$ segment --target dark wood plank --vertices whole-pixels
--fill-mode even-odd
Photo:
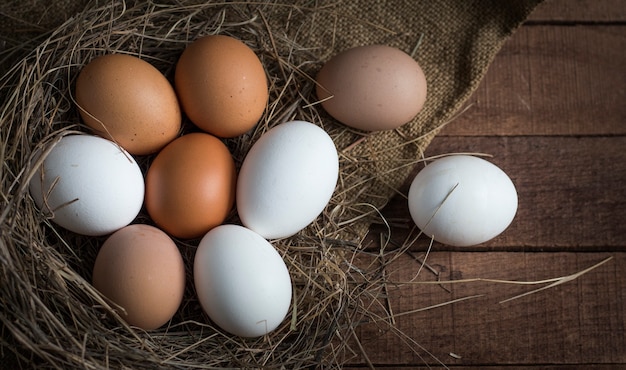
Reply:
[[[438,135],[426,151],[426,156],[457,152],[481,152],[495,155],[490,160],[507,172],[518,187],[520,206],[513,224],[498,238],[475,248],[451,248],[435,243],[427,261],[444,279],[480,278],[535,280],[570,275],[610,256],[612,260],[574,281],[503,304],[498,302],[534,288],[483,282],[467,283],[446,286],[411,284],[387,284],[387,291],[376,291],[375,302],[382,317],[389,306],[396,315],[393,325],[388,320],[369,323],[359,329],[359,337],[367,359],[354,344],[353,368],[365,368],[367,363],[392,369],[422,368],[444,364],[459,370],[490,367],[569,369],[595,368],[606,369],[622,368],[626,363],[626,305],[626,228],[623,223],[626,218],[626,106],[624,102],[626,81],[624,75],[626,36],[623,31],[626,3],[618,0],[552,0],[542,4],[499,53],[478,90],[470,100],[473,105]],[[397,195],[383,211],[392,228],[392,239],[397,245],[416,233],[404,198]],[[386,268],[390,280],[397,282],[436,280],[427,268],[414,280],[420,265],[412,256],[404,255]],[[450,305],[403,316],[396,314],[475,294],[484,296]],[[424,255],[430,241],[421,237],[410,249],[413,255]],[[386,231],[385,227],[373,226],[369,242],[374,249],[380,232]],[[409,180],[402,190],[407,193]]]
[[[626,33],[623,26],[579,26],[575,27],[527,26],[518,30],[499,52],[479,87],[467,103],[471,106],[451,124],[442,130],[441,135],[464,135],[469,136],[492,135],[617,135],[626,133],[626,74],[623,69],[626,64]]]
[[[556,365],[550,365],[542,364],[535,367],[544,370],[623,370],[624,366],[621,364],[578,364]],[[431,370],[434,368],[440,368],[427,365],[412,365],[398,366],[384,366],[383,370]],[[491,369],[501,369],[502,365],[483,365],[479,367],[470,365],[456,365],[448,367],[455,370],[468,370]],[[526,370],[533,367],[531,365],[513,366],[507,365],[505,370]],[[370,370],[372,368],[358,365],[349,365],[344,367],[345,369],[356,370]]]
[[[511,225],[504,233],[492,240],[473,249],[479,250],[576,251],[626,250],[626,185],[626,136],[602,137],[520,137],[451,137],[441,136],[435,138],[425,152],[427,156],[458,152],[478,152],[494,155],[487,159],[497,165],[510,176],[517,189],[519,202],[518,211]],[[403,241],[414,226],[408,211],[407,199],[396,195],[382,212],[395,227],[392,233],[394,240]],[[423,239],[415,248],[422,248],[429,242]],[[374,226],[373,231],[385,231],[383,226]],[[402,189],[404,193],[408,193],[409,180]],[[469,250],[466,248],[449,248],[453,250]]]
[[[549,289],[504,303],[498,303],[542,286],[517,286],[498,283],[478,282],[445,285],[449,292],[438,285],[421,285],[419,281],[435,281],[435,276],[425,269],[415,279],[420,263],[408,255],[404,255],[388,267],[389,279],[398,285],[388,284],[389,303],[385,302],[382,289],[379,293],[380,307],[390,306],[396,316],[395,325],[383,320],[363,325],[359,329],[359,338],[369,361],[373,364],[399,366],[442,363],[453,366],[464,365],[480,366],[495,365],[568,364],[626,364],[626,305],[626,253],[491,253],[432,252],[426,262],[440,272],[441,280],[481,278],[532,281],[569,276],[592,266],[608,257],[613,259],[576,279]],[[400,316],[404,312],[474,295],[484,296],[446,306]],[[364,356],[353,361],[355,365],[367,363]],[[400,338],[399,331],[406,337]]]
[[[594,23],[601,22],[622,22],[626,21],[626,3],[622,0],[547,0],[536,8],[529,18],[531,22],[556,22],[560,21],[567,22],[590,22]]]

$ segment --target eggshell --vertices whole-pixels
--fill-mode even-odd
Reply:
[[[38,208],[47,213],[52,212],[52,221],[66,229],[81,234],[94,236],[108,234],[129,224],[138,214],[142,206],[144,194],[144,180],[140,169],[131,155],[110,141],[99,137],[87,135],[72,135],[63,137],[53,148],[46,157],[35,175],[30,181],[29,186],[30,192]]]
[[[234,161],[227,147],[220,139],[205,133],[191,133],[178,138],[161,150],[148,169],[146,177],[146,193],[145,202],[147,211],[155,223],[165,231],[176,237],[186,239],[200,237],[212,228],[222,223],[233,207],[235,197],[236,171]]]
[[[148,330],[157,329],[170,320],[176,312],[182,301],[185,285],[185,269],[182,257],[177,247],[167,234],[157,228],[147,225],[135,224],[123,228],[112,234],[101,247],[96,258],[93,271],[93,286],[106,297],[122,308],[118,313],[127,323]]]
[[[503,232],[511,223],[516,213],[518,204],[517,192],[512,181],[500,168],[481,158],[465,155],[452,155],[437,160],[429,164],[416,175],[409,189],[408,200],[410,214],[418,227],[427,235],[444,244],[455,246],[472,246],[488,241]]]
[[[334,118],[348,126],[367,131],[377,131],[394,129],[412,120],[421,110],[426,100],[427,88],[425,75],[417,62],[407,54],[396,48],[383,45],[368,45],[348,49],[338,54],[325,63],[316,77],[316,92],[323,108]]]
[[[328,203],[334,191],[338,177],[338,155],[333,141],[323,129],[309,122],[303,121],[292,121],[276,126],[260,137],[247,154],[240,170],[237,189],[237,210],[243,225],[251,229],[266,238],[279,238],[291,236],[310,224],[323,210]]]
[[[287,268],[282,258],[270,243],[259,235],[248,229],[237,225],[221,225],[208,232],[200,241],[194,260],[194,279],[196,291],[201,305],[212,321],[226,331],[242,337],[256,337],[264,335],[276,329],[284,319],[288,311],[292,295],[291,279]]]
[[[238,136],[250,130],[259,120],[265,108],[269,95],[266,75],[263,66],[254,51],[242,42],[232,37],[221,35],[210,35],[199,38],[187,46],[176,65],[175,78],[175,85],[183,110],[192,122],[203,130],[219,137],[228,138]]]
[[[95,133],[103,137],[113,140],[132,154],[139,155],[149,154],[158,151],[177,136],[180,130],[182,116],[174,89],[165,76],[148,62],[133,56],[121,54],[108,54],[92,59],[81,71],[76,80],[76,101],[79,107],[79,112],[85,124],[93,129]]]

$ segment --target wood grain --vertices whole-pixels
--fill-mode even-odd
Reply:
[[[536,22],[552,23],[567,22],[576,22],[580,23],[585,22],[591,23],[616,22],[622,22],[626,21],[626,5],[623,0],[547,0],[536,8],[529,18],[529,23]]]
[[[473,249],[477,250],[548,251],[626,251],[626,187],[624,183],[626,176],[626,136],[591,137],[539,136],[533,138],[513,136],[496,136],[468,137],[442,136],[434,139],[426,152],[426,156],[460,152],[483,153],[493,155],[488,160],[498,166],[510,176],[518,192],[518,211],[510,227],[498,237]],[[414,226],[410,217],[406,197],[395,196],[383,211],[384,215],[393,220],[396,227],[392,232],[393,239],[403,241]],[[438,245],[441,250],[467,250],[470,248],[456,248]],[[429,242],[423,239],[415,248],[424,248]],[[386,230],[381,226],[376,226],[371,229],[377,233]],[[408,194],[408,183],[401,189]]]
[[[450,125],[442,130],[441,135],[463,135],[468,136],[501,135],[621,135],[626,133],[626,105],[624,99],[626,92],[626,52],[626,39],[623,26],[586,26],[570,27],[534,26],[523,27],[503,46],[479,87],[468,102],[469,108]]]
[[[420,285],[420,281],[436,281],[435,276],[425,269],[415,278],[421,264],[407,255],[388,268],[391,280],[397,282],[397,287],[388,289],[390,305],[396,317],[395,326],[383,321],[362,325],[358,334],[369,361],[381,365],[436,365],[440,362],[446,365],[475,365],[582,364],[605,364],[626,363],[626,345],[624,316],[626,292],[626,254],[531,253],[491,252],[479,253],[435,252],[428,256],[428,264],[440,272],[441,280],[483,278],[531,281],[568,276],[592,266],[608,257],[613,259],[577,279],[553,288],[504,303],[499,302],[545,285],[521,286],[484,282],[477,282],[442,285]],[[483,296],[450,305],[402,316],[403,313],[456,299],[476,295]],[[381,290],[379,298],[382,302],[386,298]],[[355,363],[367,361],[361,356]],[[462,358],[452,357],[451,352]]]
[[[498,369],[504,368],[507,370],[526,370],[530,368],[538,368],[544,370],[587,370],[591,369],[596,370],[622,370],[625,368],[620,364],[568,364],[564,365],[552,364],[541,364],[540,366],[524,365],[519,366],[511,365],[506,365],[506,367],[499,365],[483,365],[479,366],[465,365],[458,365],[450,366],[449,369],[460,370]],[[431,370],[438,367],[430,365],[412,365],[396,366],[385,366],[380,368],[387,370],[405,370],[409,369],[414,370]],[[354,370],[359,370],[372,369],[369,367],[358,365],[348,365],[344,368]]]
[[[514,180],[519,196],[519,210],[509,229],[491,241],[472,248],[454,248],[434,243],[426,261],[445,280],[484,278],[528,281],[571,275],[611,256],[612,260],[570,282],[506,303],[498,303],[535,287],[484,282],[464,283],[442,286],[415,283],[436,279],[427,268],[414,278],[421,265],[413,256],[426,254],[430,241],[422,237],[409,247],[409,251],[386,269],[397,284],[387,284],[388,291],[375,292],[371,300],[384,318],[390,306],[396,318],[371,322],[357,328],[361,349],[353,338],[351,368],[383,367],[387,369],[411,369],[448,366],[458,369],[490,368],[603,369],[626,369],[626,207],[626,52],[626,3],[620,0],[553,0],[544,2],[502,48],[475,94],[469,100],[467,109],[436,136],[424,156],[461,152],[485,153]],[[392,245],[400,245],[418,232],[408,213],[406,195],[411,178],[419,169],[419,165],[401,190],[405,196],[397,196],[381,211],[391,226]],[[426,311],[398,314],[475,294],[481,297]],[[377,248],[380,233],[388,233],[387,227],[373,224],[367,246]]]

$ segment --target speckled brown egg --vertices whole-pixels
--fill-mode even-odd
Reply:
[[[326,62],[317,75],[316,92],[323,108],[333,117],[347,126],[368,131],[378,131],[394,129],[412,120],[421,110],[425,103],[427,90],[425,75],[417,62],[407,54],[396,48],[383,45],[370,45],[357,47],[343,51]]]
[[[183,110],[191,121],[204,131],[223,138],[235,137],[248,131],[259,121],[265,108],[269,95],[266,75],[263,66],[254,51],[241,41],[231,37],[222,35],[212,35],[199,38],[187,46],[176,65],[175,78],[175,86]]]
[[[131,154],[142,155],[156,152],[176,137],[180,130],[182,117],[178,100],[173,87],[163,74],[148,62],[133,56],[121,54],[109,54],[92,59],[82,70],[77,78],[75,92],[80,114],[85,124],[97,134],[116,142]]]
[[[178,248],[170,237],[157,228],[142,224],[135,224],[123,228],[112,234],[102,245],[96,258],[93,271],[93,286],[114,303],[113,308],[122,307],[116,311],[127,323],[148,330],[157,329],[169,321],[177,311],[182,301],[185,285],[185,269],[183,260]]]
[[[171,235],[183,239],[190,239],[202,236],[211,229],[224,221],[233,207],[235,198],[236,172],[234,161],[227,147],[218,137],[205,133],[191,133],[178,138],[161,150],[148,169],[146,179],[145,205],[149,215],[159,227]]]

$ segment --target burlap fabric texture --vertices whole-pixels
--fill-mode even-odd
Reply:
[[[33,210],[24,184],[30,171],[28,159],[36,146],[50,142],[65,129],[80,129],[78,115],[67,95],[72,93],[73,82],[81,66],[92,57],[105,53],[124,51],[145,57],[171,78],[173,64],[185,45],[199,35],[220,32],[240,37],[259,53],[275,91],[270,97],[270,106],[258,129],[230,145],[236,160],[240,163],[248,148],[264,130],[288,119],[299,119],[304,114],[331,133],[340,154],[340,180],[334,196],[322,217],[302,235],[310,239],[344,240],[358,244],[381,209],[402,185],[432,138],[443,124],[450,120],[477,86],[500,47],[541,0],[502,1],[498,0],[368,1],[332,1],[258,2],[242,5],[231,11],[228,4],[219,6],[195,1],[136,2],[67,0],[57,2],[33,1],[0,1],[0,28],[2,43],[2,101],[0,157],[4,159],[0,220],[2,287],[2,316],[5,353],[11,353],[10,346],[22,354],[21,363],[31,359],[33,348],[37,348],[35,359],[53,362],[60,356],[59,347],[43,343],[51,336],[61,335],[40,322],[23,323],[35,314],[19,318],[20,310],[32,310],[32,300],[27,304],[14,295],[19,284],[7,283],[20,277],[11,261],[30,251],[26,246],[46,247],[48,231],[38,231],[28,235],[16,232],[15,225],[26,217],[44,218]],[[428,97],[423,111],[411,122],[396,130],[378,133],[357,132],[338,124],[316,104],[311,78],[324,62],[337,53],[351,47],[368,44],[384,44],[396,47],[414,56],[424,70],[428,84]],[[63,245],[55,254],[60,265],[77,263]],[[85,323],[67,327],[64,335],[83,338]],[[42,309],[52,311],[63,308],[47,305],[46,293],[33,289],[33,296],[41,296]],[[75,354],[64,357],[64,364],[81,362],[80,349],[68,349]],[[51,266],[34,258],[31,266],[38,274]],[[122,31],[114,26],[137,18],[136,26]],[[299,97],[279,105],[283,96]],[[107,21],[88,23],[90,17],[99,17]],[[68,236],[64,243],[86,241]],[[112,348],[92,348],[88,351],[116,351]],[[57,343],[74,343],[75,338],[68,338]],[[150,52],[158,49],[160,54],[155,58]],[[259,34],[257,29],[265,29],[269,34]],[[81,300],[81,293],[69,299]],[[175,8],[175,15],[166,13]],[[96,354],[93,361],[102,358]]]
[[[298,2],[291,7],[266,7],[264,16],[277,37],[286,37],[311,51],[308,61],[290,61],[299,64],[300,69],[312,77],[324,61],[341,51],[358,45],[383,44],[393,46],[412,54],[424,69],[428,84],[428,98],[424,109],[413,121],[397,130],[372,134],[352,131],[340,126],[346,132],[334,138],[343,159],[342,170],[344,185],[337,190],[341,198],[334,201],[347,206],[338,211],[339,223],[350,221],[349,229],[340,227],[337,236],[350,239],[360,239],[366,231],[372,216],[376,218],[376,210],[384,206],[406,179],[415,162],[440,126],[449,120],[476,87],[502,43],[525,18],[539,0],[508,2],[480,0],[457,3],[453,1],[408,1],[396,1]],[[31,38],[71,16],[72,12],[88,2],[84,0],[67,0],[51,3],[38,1],[20,2],[8,2],[2,6],[3,13],[11,16],[2,22],[6,51],[11,51],[12,46],[25,52]],[[279,43],[277,52],[288,54],[293,45]],[[305,91],[309,103],[316,99],[310,91]],[[106,34],[107,25],[92,31]],[[101,45],[105,52],[114,52],[113,47]],[[107,2],[96,1],[89,4],[91,8]],[[333,119],[321,112],[322,118],[330,123]],[[216,32],[207,28],[205,32]]]

